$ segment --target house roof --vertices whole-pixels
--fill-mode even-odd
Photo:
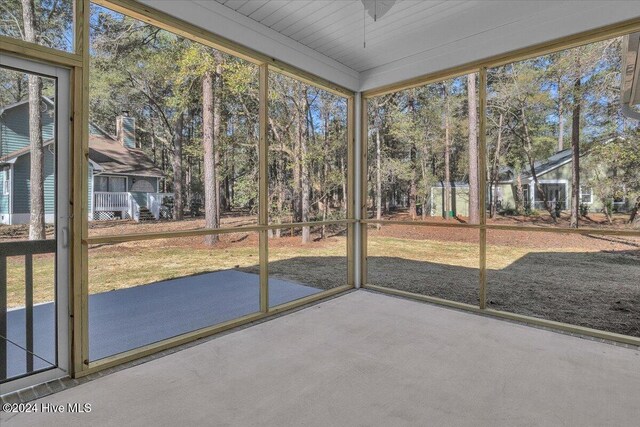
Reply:
[[[117,141],[118,140],[93,123],[90,123],[89,148],[89,159],[99,165],[102,173],[124,174],[141,176],[160,177],[165,176],[162,172],[142,150],[129,148],[125,147]],[[0,163],[7,163],[11,160],[26,154],[30,153],[30,147],[29,146],[13,151],[0,159]],[[21,102],[9,105],[0,110],[1,113],[29,102],[26,100]],[[44,141],[44,145],[52,144],[53,140]],[[53,103],[50,99],[43,97],[46,102]]]
[[[572,161],[572,151],[570,148],[558,152],[545,159],[534,162],[534,169],[537,176],[547,173],[559,167]],[[499,170],[499,182],[505,183],[513,181],[516,176],[515,170],[509,166],[501,166]],[[532,174],[527,166],[521,173],[520,175],[523,180],[527,180],[532,178]],[[588,152],[584,152],[579,155],[582,157],[588,154]]]
[[[17,102],[12,104],[6,105],[0,108],[0,115],[2,114],[6,111],[14,108],[27,103],[29,101],[27,100],[22,100],[24,101]],[[41,98],[45,103],[51,105],[49,106],[54,106],[54,103],[52,99],[48,97],[42,96]]]
[[[101,167],[103,173],[126,174],[142,176],[163,177],[162,171],[154,165],[150,158],[141,150],[128,148],[120,144],[115,138],[93,134],[89,138],[89,158]]]
[[[540,176],[572,161],[572,149],[565,149],[554,154],[546,159],[535,162],[534,167],[537,176]],[[504,165],[499,168],[499,183],[511,183],[514,179],[516,175],[514,169],[509,166]],[[532,176],[528,166],[520,175],[523,180],[531,179]],[[468,187],[468,182],[458,181],[451,184],[452,188],[459,187]],[[442,182],[432,186],[434,188],[439,188],[443,186]],[[580,154],[580,157],[588,156],[588,152],[584,152]]]
[[[572,159],[572,149],[566,149],[561,151],[557,152],[548,158],[544,160],[535,162],[534,168],[536,175],[539,175],[555,169],[571,161]],[[528,177],[532,175],[529,170],[523,172],[523,176]],[[582,156],[586,153],[582,153],[581,156]]]
[[[18,150],[16,150],[12,152],[7,155],[0,158],[0,164],[7,163],[12,163],[11,160],[19,157],[23,155],[28,154],[31,150],[30,146],[26,146]],[[43,146],[47,146],[54,142],[54,140],[50,139],[43,142]]]

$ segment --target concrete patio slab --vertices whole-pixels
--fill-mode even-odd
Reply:
[[[259,275],[234,270],[226,270],[216,272],[184,277],[141,286],[89,295],[89,354],[92,361],[152,343],[259,311]],[[55,365],[54,303],[35,305],[34,312],[34,365],[35,370]],[[277,305],[320,292],[321,290],[294,282],[271,277],[269,281],[270,305]],[[8,336],[10,341],[25,348],[25,309],[8,311]],[[25,351],[14,345],[9,345],[7,353],[8,359],[8,377],[25,374],[26,364]]]
[[[530,425],[635,426],[640,418],[640,355],[639,351],[426,304],[362,291],[356,291],[305,309],[218,338],[52,395],[36,402],[53,404],[92,403],[90,414],[2,414],[2,425],[94,426],[221,425],[390,426],[413,425],[498,426]]]

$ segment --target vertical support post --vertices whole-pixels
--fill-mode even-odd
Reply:
[[[486,214],[487,174],[486,165],[487,161],[486,154],[486,119],[487,97],[487,67],[482,67],[479,71],[479,148],[478,152],[479,156],[479,196],[480,214],[479,269],[479,309],[486,309],[487,280],[486,273]]]
[[[81,301],[83,272],[82,257],[82,176],[82,164],[83,160],[82,149],[82,68],[74,67],[70,77],[71,81],[72,99],[71,105],[72,123],[70,147],[71,158],[70,162],[71,172],[70,176],[71,182],[69,194],[71,201],[70,248],[70,287],[68,308],[69,312],[69,361],[70,375],[75,376],[75,374],[82,370],[82,353],[81,349],[82,337],[82,324]],[[84,0],[74,0],[74,49],[84,57],[83,37],[84,27]]]
[[[0,255],[0,380],[3,380],[7,378],[7,365],[8,361],[7,354],[7,264],[5,255]]]
[[[360,220],[367,219],[367,211],[368,165],[367,155],[368,151],[368,106],[367,99],[361,95],[360,108],[361,116],[360,131]],[[361,285],[368,285],[367,262],[367,224],[360,222],[360,273]]]
[[[268,105],[268,65],[265,63],[260,65],[259,74],[259,216],[258,221],[260,226],[267,226],[269,209],[268,200]],[[259,250],[260,272],[260,311],[265,313],[269,310],[268,269],[268,232],[266,229],[259,231]]]
[[[89,131],[88,127],[89,107],[89,22],[90,4],[89,0],[75,0],[75,43],[76,53],[82,55],[82,67],[75,67],[73,71],[73,111],[72,168],[71,187],[72,219],[71,260],[70,270],[72,273],[69,306],[70,323],[70,375],[75,376],[88,366],[89,358],[88,303],[88,247],[83,242],[88,236],[88,222],[89,208],[88,179],[89,149],[88,145]]]
[[[26,317],[25,326],[26,350],[26,372],[28,373],[33,372],[34,350],[33,346],[34,342],[33,337],[34,332],[33,317],[33,257],[30,253],[25,255],[25,313]]]
[[[362,196],[361,191],[361,175],[360,171],[361,165],[361,122],[362,114],[361,110],[362,102],[362,92],[355,93],[354,104],[354,144],[353,159],[349,164],[353,169],[354,182],[353,185],[354,198],[353,202],[355,223],[353,228],[354,230],[354,281],[355,279],[354,287],[359,289],[362,285],[361,270],[361,252],[362,248],[361,219],[360,201]]]
[[[347,219],[354,220],[355,202],[355,170],[354,166],[355,138],[355,100],[353,96],[347,98]],[[356,286],[355,273],[355,223],[349,222],[347,225],[347,285],[354,287]]]

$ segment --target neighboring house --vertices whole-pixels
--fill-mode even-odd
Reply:
[[[451,208],[452,216],[468,216],[469,208],[469,185],[465,182],[454,182],[450,184],[451,196]],[[445,193],[443,183],[438,186],[432,187],[430,192],[431,206],[430,216],[445,216],[444,203]]]
[[[553,209],[567,210],[571,207],[572,159],[571,149],[566,149],[558,152],[543,161],[535,162],[535,169],[536,175],[549,203]],[[517,185],[517,173],[507,166],[500,169],[498,184],[490,189],[490,183],[487,183],[487,207],[491,203],[492,197],[497,194],[498,211],[512,210],[516,209]],[[541,196],[535,189],[535,183],[530,171],[526,170],[520,174],[520,178],[524,195],[525,206],[538,210],[545,210],[544,203]],[[452,211],[459,216],[468,216],[468,183],[454,183],[452,187]],[[590,212],[601,212],[604,208],[601,198],[597,196],[589,186],[582,185],[579,199],[581,204],[586,204]],[[443,215],[444,188],[441,184],[431,188],[431,216],[437,216]],[[628,200],[624,199],[613,200],[613,207],[618,210],[625,210]],[[580,158],[588,157],[588,153],[583,153]],[[583,171],[583,182],[586,175]]]
[[[143,151],[135,148],[135,118],[126,116],[118,116],[116,125],[119,136],[113,137],[95,125],[90,123],[89,149],[88,202],[89,220],[96,220],[120,218],[143,219],[159,219],[166,208],[162,203],[173,195],[160,193],[160,183],[164,177],[162,172]],[[28,100],[0,108],[0,198],[0,224],[19,224],[28,223],[30,218],[30,153]],[[44,151],[44,182],[45,222],[54,222],[55,163],[54,134],[54,102],[44,97],[41,104]]]

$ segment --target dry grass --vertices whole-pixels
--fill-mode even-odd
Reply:
[[[543,249],[533,235],[528,241],[517,241],[512,245],[487,245],[488,302],[491,308],[640,337],[640,247],[636,239],[623,238],[586,240],[592,244],[586,248],[581,239],[579,247],[571,247],[564,242],[558,245],[549,242]],[[374,233],[369,240],[369,282],[373,284],[475,305],[478,305],[479,275],[477,246],[468,242],[452,241],[448,242],[427,240],[423,237],[392,238]]]
[[[640,238],[603,236],[592,236],[491,230],[488,234],[488,302],[493,308],[626,334],[640,336]],[[479,255],[477,230],[430,227],[385,225],[379,230],[370,227],[368,247],[370,283],[472,304],[478,304]],[[234,268],[258,274],[259,262],[257,232],[221,235],[221,241],[213,247],[203,245],[202,238],[164,239],[91,247],[89,263],[90,293],[103,292],[201,273]],[[346,241],[342,229],[331,230],[328,238],[319,240],[319,230],[314,230],[312,242],[302,246],[298,231],[269,241],[270,275],[325,289],[346,284]],[[53,256],[35,256],[34,261],[34,294],[36,303],[51,300],[53,295]],[[8,301],[10,308],[24,305],[24,266],[22,258],[8,258]],[[117,225],[101,228],[102,233],[111,234],[119,232]],[[196,226],[197,220],[173,225],[179,228]],[[127,231],[136,224],[126,224]]]

